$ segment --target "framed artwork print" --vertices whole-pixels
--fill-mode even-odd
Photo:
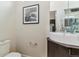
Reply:
[[[24,7],[23,8],[23,23],[26,24],[38,24],[39,22],[39,4],[34,4],[36,5],[32,5]]]

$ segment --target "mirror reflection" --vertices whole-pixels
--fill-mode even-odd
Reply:
[[[68,9],[68,1],[53,1],[51,2],[50,3],[50,32],[64,32],[64,21],[65,13],[64,9]]]
[[[75,33],[79,33],[79,8],[74,8],[70,9],[66,9],[64,10],[65,12],[64,24],[65,26],[65,32]]]
[[[56,22],[55,15],[56,11],[50,11],[50,32],[55,32],[56,30]]]

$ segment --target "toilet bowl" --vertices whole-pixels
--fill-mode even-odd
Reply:
[[[0,43],[0,57],[4,57],[2,56],[7,57],[21,57],[21,54],[18,52],[10,52],[10,40],[6,39],[8,40],[1,40]]]
[[[9,53],[3,57],[21,57],[21,54],[17,52],[12,52],[10,53]]]

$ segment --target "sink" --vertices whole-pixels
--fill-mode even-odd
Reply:
[[[64,33],[58,32],[55,33],[51,32],[49,34],[50,39],[51,38],[60,39],[58,38],[62,39],[64,37]]]
[[[50,32],[49,34],[49,38],[53,41],[59,44],[61,44],[65,46],[74,48],[75,47],[79,48],[79,36],[78,38],[79,34],[75,34],[67,33],[57,32],[53,33],[55,32]]]

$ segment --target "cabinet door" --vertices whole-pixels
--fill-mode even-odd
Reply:
[[[69,52],[68,48],[62,46],[53,42],[49,40],[48,41],[48,57],[64,57],[69,56]]]
[[[55,56],[58,57],[64,57],[69,56],[69,52],[68,48],[65,47],[57,44],[55,46]]]
[[[79,57],[79,49],[74,48],[70,48],[70,52],[69,56],[72,57]]]
[[[55,44],[52,43],[52,42],[48,40],[48,57],[54,57],[55,55]]]

